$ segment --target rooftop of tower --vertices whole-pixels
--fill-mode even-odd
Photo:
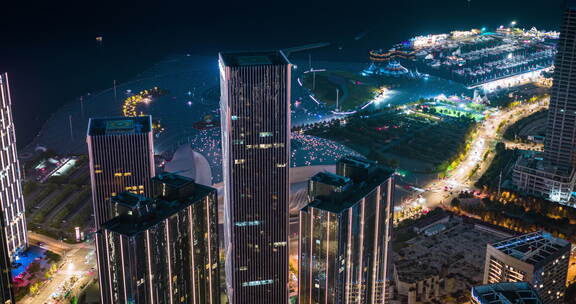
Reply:
[[[500,283],[478,286],[472,288],[472,296],[480,302],[478,303],[505,304],[511,303],[534,304],[539,304],[543,303],[537,294],[527,282],[516,282],[514,283],[507,282],[503,283]]]
[[[152,123],[151,116],[140,116],[136,117],[124,117],[102,118],[93,118],[89,119],[88,134],[90,136],[123,135],[124,134],[138,134],[147,133],[152,130]]]
[[[536,265],[544,264],[555,258],[556,258],[563,254],[568,254],[572,245],[568,242],[562,239],[554,237],[550,234],[542,231],[531,233],[511,238],[495,243],[491,244],[492,247],[507,255],[529,264]],[[569,258],[569,256],[564,256],[564,258]]]
[[[232,67],[249,66],[283,65],[291,64],[290,63],[282,51],[247,51],[245,52],[224,52],[220,53],[220,57],[224,65]]]
[[[317,197],[305,207],[301,210],[305,211],[309,208],[314,208],[323,210],[334,213],[340,213],[348,209],[356,204],[364,197],[387,180],[392,177],[394,172],[374,162],[358,158],[344,157],[337,162],[352,165],[356,168],[366,169],[364,178],[360,181],[351,177],[322,172],[317,174],[311,178],[311,180],[334,186],[340,191],[329,196],[321,196]]]
[[[126,192],[119,193],[118,195],[111,198],[111,202],[117,204],[127,207],[131,212],[127,214],[123,214],[115,217],[103,224],[101,228],[126,236],[132,236],[145,231],[184,209],[199,202],[203,202],[205,197],[213,194],[216,195],[216,189],[196,183],[191,179],[173,174],[164,174],[153,178],[155,183],[166,184],[173,187],[180,188],[188,187],[193,184],[192,191],[183,192],[179,198],[174,199],[175,196],[164,193],[158,193],[155,198],[150,198]]]

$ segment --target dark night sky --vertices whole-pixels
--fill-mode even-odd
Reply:
[[[110,86],[113,79],[125,81],[166,55],[173,53],[185,53],[213,55],[220,50],[240,49],[279,48],[323,41],[333,42],[345,48],[340,52],[330,49],[318,51],[312,56],[323,59],[361,61],[366,60],[366,52],[372,48],[387,48],[395,43],[415,35],[485,26],[493,27],[517,19],[520,26],[556,29],[560,21],[562,0],[449,0],[427,1],[423,0],[337,1],[274,1],[262,2],[214,1],[169,1],[108,3],[100,1],[78,1],[67,3],[56,1],[46,1],[40,4],[17,1],[4,1],[0,17],[0,71],[10,72],[15,117],[19,146],[23,146],[36,133],[46,117],[59,106],[86,92],[91,92]],[[104,37],[103,47],[98,47],[94,38],[100,35]],[[354,42],[353,37],[367,30],[363,39]]]

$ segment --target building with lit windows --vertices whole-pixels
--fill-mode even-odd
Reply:
[[[300,211],[299,221],[300,225],[299,252],[299,304],[332,303],[350,303],[355,304],[384,303],[389,296],[387,285],[389,277],[390,255],[389,245],[392,227],[394,181],[392,172],[371,161],[348,156],[338,161],[335,174],[325,172],[316,174],[309,180],[308,191],[310,203]]]
[[[15,303],[13,295],[12,285],[11,264],[11,260],[8,251],[8,247],[6,241],[5,234],[4,236],[5,230],[0,228],[0,299],[1,303],[6,304],[13,304]],[[0,217],[0,223],[4,226],[3,220],[4,221],[3,217]]]
[[[514,283],[498,283],[473,287],[471,293],[472,303],[477,304],[512,304],[510,303],[519,304],[543,304],[535,290],[531,286],[528,282],[516,282]]]
[[[87,137],[93,205],[96,231],[100,229],[101,225],[118,214],[111,209],[110,198],[121,192],[126,191],[149,197],[151,196],[151,179],[155,174],[152,121],[150,116],[141,116],[137,117],[103,118],[92,118],[89,122]],[[100,247],[103,241],[100,234],[96,232],[96,248],[98,260],[99,277],[104,278],[103,272],[108,270],[107,256]],[[101,299],[109,299],[111,295],[107,293],[110,288],[100,288]]]
[[[513,182],[517,188],[529,194],[535,194],[560,203],[569,203],[576,181],[576,134],[574,130],[576,126],[576,93],[572,85],[576,80],[576,1],[570,0],[566,4],[563,23],[558,43],[558,52],[556,58],[548,113],[544,153],[543,158],[531,157],[520,157],[514,169]]]
[[[220,103],[222,138],[225,217],[224,221],[225,239],[227,292],[231,304],[251,303],[256,304],[284,304],[288,302],[288,233],[289,199],[290,137],[290,108],[291,64],[281,51],[249,52],[220,53],[219,57],[221,97]]]
[[[104,239],[102,249],[108,258],[109,269],[102,274],[100,288],[109,289],[104,293],[111,297],[101,301],[110,304],[141,303],[185,303],[220,304],[220,276],[218,259],[217,194],[216,189],[195,183],[192,179],[172,174],[161,174],[153,178],[154,197],[149,197],[124,191],[111,199],[111,206],[119,215],[101,225],[101,233]]]
[[[554,237],[546,232],[535,232],[517,237],[510,238],[499,242],[487,245],[486,258],[484,273],[484,284],[490,284],[506,282],[529,282],[539,295],[544,304],[550,304],[561,303],[565,293],[571,246],[570,242]]]
[[[1,234],[5,239],[8,255],[11,257],[27,248],[28,244],[27,231],[25,217],[25,211],[23,194],[21,186],[21,173],[17,153],[15,131],[12,115],[10,92],[7,74],[0,74],[0,123],[1,137],[0,162],[0,194],[2,225],[3,232]]]

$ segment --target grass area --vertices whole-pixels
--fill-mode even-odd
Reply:
[[[67,223],[68,224],[64,227],[71,229],[78,226],[79,227],[85,228],[87,226],[91,225],[92,221],[92,217],[91,216],[93,211],[93,207],[91,203],[89,203],[84,205],[73,219]]]
[[[398,111],[388,111],[365,118],[360,115],[356,115],[350,116],[346,125],[341,125],[338,121],[328,125],[317,125],[306,131],[306,134],[325,138],[340,142],[363,154],[369,154],[373,149],[378,150],[383,149],[397,139],[407,136],[414,130],[429,126],[432,122],[422,118],[412,119],[408,119]]]
[[[316,125],[306,131],[306,134],[333,140],[348,146],[352,149],[384,164],[394,167],[397,162],[384,154],[391,154],[401,158],[408,158],[433,164],[432,168],[426,170],[439,171],[444,171],[449,169],[455,161],[461,159],[468,146],[466,141],[475,125],[473,120],[466,118],[445,119],[441,121],[420,116],[405,114],[396,110],[391,110],[369,115],[359,114],[351,116],[345,126],[337,122],[321,125]]]
[[[361,106],[373,99],[378,90],[378,86],[371,78],[356,74],[342,71],[323,71],[325,72],[308,73],[304,74],[302,81],[304,86],[308,89],[313,92],[316,98],[330,106],[335,107],[336,103],[337,95],[336,91],[339,90],[339,104],[340,110],[345,111],[351,110]]]
[[[418,130],[407,141],[393,147],[390,152],[397,155],[414,159],[434,164],[437,171],[446,171],[456,167],[457,163],[463,158],[469,146],[467,140],[473,129],[474,125],[474,121],[467,118],[446,120],[440,123],[432,125],[430,128]]]
[[[32,220],[38,223],[44,222],[46,215],[50,213],[53,209],[63,202],[71,195],[73,191],[77,190],[77,185],[64,185],[61,191],[53,197],[50,200],[47,204],[43,206],[43,208],[35,212],[32,217]]]
[[[37,183],[33,181],[25,181],[23,184],[22,189],[23,187],[23,194],[26,196],[28,196],[35,192],[38,188],[38,183]]]
[[[485,117],[482,113],[463,110],[453,107],[440,105],[432,108],[430,108],[434,111],[430,113],[437,113],[448,116],[453,117],[465,117],[479,121],[481,120]]]
[[[60,227],[64,219],[78,206],[89,198],[91,194],[91,189],[88,187],[84,187],[79,193],[62,208],[54,215],[50,218],[50,225],[53,227]]]
[[[530,124],[537,120],[544,119],[548,115],[548,110],[541,110],[529,116],[523,118],[519,120],[515,123],[507,128],[502,137],[506,139],[512,141],[518,139],[525,139],[527,137],[519,135],[521,131]]]
[[[476,183],[476,187],[483,187],[492,188],[497,187],[500,179],[499,177],[502,171],[502,181],[506,178],[507,174],[506,169],[511,163],[515,161],[518,156],[518,152],[514,150],[509,150],[505,149],[504,144],[498,143],[495,149],[496,154],[489,167],[479,179]]]
[[[54,191],[59,187],[55,184],[48,183],[50,184],[45,184],[42,189],[34,198],[25,200],[26,207],[28,212],[30,213],[31,209],[35,207],[47,197]],[[36,183],[34,182],[28,182],[31,183]]]

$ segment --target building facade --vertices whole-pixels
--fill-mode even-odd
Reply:
[[[26,249],[28,245],[27,230],[25,218],[25,211],[23,194],[21,184],[22,172],[21,174],[17,153],[15,131],[12,114],[9,83],[7,74],[0,74],[0,128],[1,132],[0,169],[0,192],[1,214],[3,218],[2,233],[6,240],[8,255],[12,256]]]
[[[486,258],[484,273],[484,284],[490,284],[508,282],[529,282],[539,295],[544,304],[554,304],[563,302],[570,256],[571,244],[564,240],[556,238],[545,232],[536,232],[516,237],[510,238],[496,243],[487,245]]]
[[[473,287],[471,292],[472,304],[504,304],[517,303],[521,304],[525,303],[536,304],[543,304],[538,295],[528,282],[517,282],[515,283],[498,283]]]
[[[171,174],[161,174],[153,179],[155,192],[154,199],[129,192],[124,192],[112,198],[111,203],[119,215],[103,224],[101,231],[104,240],[102,247],[108,257],[109,268],[102,278],[100,288],[108,288],[110,297],[102,302],[110,304],[141,303],[151,304],[158,303],[174,304],[178,303],[195,304],[220,304],[220,267],[218,261],[218,248],[217,193],[216,189],[197,184],[192,179]]]
[[[288,302],[288,219],[290,151],[290,103],[291,65],[281,51],[263,52],[220,53],[219,57],[221,92],[220,110],[221,114],[224,183],[226,271],[227,291],[230,302],[234,304],[249,303],[259,304],[270,303],[284,304]]]
[[[529,194],[535,194],[556,202],[568,203],[571,198],[576,179],[576,89],[572,84],[576,82],[576,2],[572,0],[567,0],[564,18],[557,47],[558,51],[555,62],[554,78],[550,99],[543,159],[520,157],[514,169],[513,183],[519,189]]]
[[[389,245],[392,229],[394,179],[391,172],[370,161],[352,157],[346,157],[338,161],[336,174],[326,173],[318,173],[309,180],[308,194],[311,202],[300,211],[299,221],[300,225],[299,252],[299,304],[330,303],[334,304],[345,303],[355,304],[384,303],[389,295],[386,288],[390,278],[390,252]]]
[[[152,192],[151,185],[151,179],[155,174],[152,121],[150,116],[141,116],[139,117],[105,118],[92,118],[89,122],[87,137],[93,205],[96,231],[100,231],[100,226],[118,213],[111,209],[110,198],[121,192],[126,191],[150,197]],[[104,273],[109,270],[108,257],[101,247],[104,241],[100,233],[96,233],[95,237],[99,274],[99,278],[105,278]],[[113,295],[107,294],[110,288],[100,288],[102,303],[108,303],[103,299],[108,299]]]
[[[89,122],[87,140],[90,164],[90,171],[92,190],[92,195],[96,225],[96,229],[113,216],[109,199],[116,194],[123,191],[130,191],[134,193],[150,196],[151,192],[151,179],[155,174],[153,142],[153,134],[151,116],[142,116],[138,117],[104,118],[92,118]]]
[[[0,300],[2,304],[15,304],[13,293],[12,284],[11,263],[11,259],[9,254],[5,236],[5,230],[1,228],[0,233]],[[4,219],[0,217],[0,222],[4,227]]]

